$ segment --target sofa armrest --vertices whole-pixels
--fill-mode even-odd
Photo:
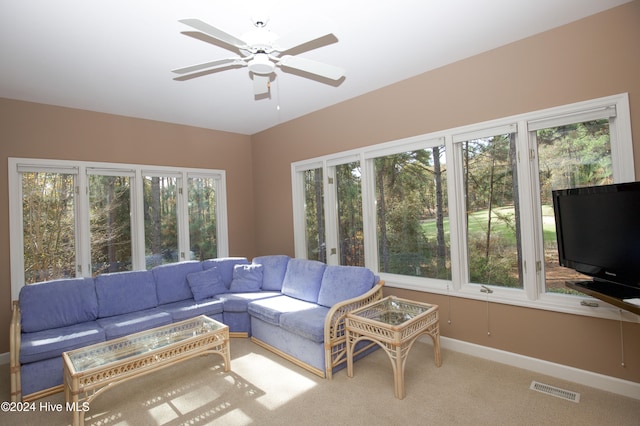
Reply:
[[[324,334],[325,364],[325,377],[331,379],[334,367],[346,361],[346,351],[345,318],[347,313],[379,300],[383,298],[382,288],[384,285],[384,281],[380,281],[370,290],[361,296],[340,302],[331,307],[325,319]]]
[[[20,359],[21,331],[21,314],[19,302],[15,299],[12,303],[12,316],[10,324],[10,370],[11,392],[11,402],[19,402],[23,399],[21,394]]]

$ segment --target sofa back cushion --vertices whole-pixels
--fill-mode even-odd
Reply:
[[[234,266],[238,264],[248,264],[249,262],[246,257],[225,257],[223,258],[217,258],[204,260],[202,263],[202,266],[205,270],[210,268],[217,267],[220,273],[222,280],[228,290],[233,278]]]
[[[95,279],[96,292],[99,306],[99,317],[101,318],[124,314],[155,307],[158,305],[155,282],[151,271],[129,271],[127,272],[120,272],[98,275]]]
[[[21,323],[23,332],[33,332],[68,326],[97,319],[98,313],[98,305],[93,277],[55,280],[36,284],[25,285],[20,289],[19,300],[21,312]]]
[[[317,303],[321,282],[326,265],[322,262],[311,260],[294,258],[289,260],[282,287],[282,293],[288,296],[313,303]]]
[[[192,293],[187,280],[187,275],[194,272],[199,272],[203,270],[201,262],[195,261],[187,261],[183,262],[167,264],[157,266],[152,269],[153,276],[156,284],[157,298],[159,305],[190,299],[194,296]]]
[[[261,256],[257,257],[252,260],[252,264],[260,264],[264,266],[263,275],[262,290],[269,291],[281,291],[285,274],[290,257],[286,255],[269,255],[265,256]]]
[[[372,271],[367,268],[355,266],[348,266],[330,265],[325,268],[323,276],[318,298],[318,304],[328,307],[332,306],[336,303],[362,295],[372,288],[377,279]]]

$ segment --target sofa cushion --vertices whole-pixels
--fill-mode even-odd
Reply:
[[[306,301],[316,303],[318,299],[319,290],[326,265],[322,262],[311,260],[294,258],[289,260],[282,287],[282,294]]]
[[[63,366],[62,357],[57,357],[51,358],[36,362],[29,363],[21,365],[21,385],[22,395],[28,395],[36,392],[63,384]]]
[[[272,324],[279,325],[281,314],[289,312],[304,311],[310,310],[318,306],[317,304],[282,295],[279,296],[253,301],[248,304],[247,310],[250,315]]]
[[[75,278],[57,280],[36,284],[31,284],[23,286],[20,291],[19,298],[22,332],[32,332],[68,326],[94,320],[98,317],[98,304],[93,278]]]
[[[187,274],[187,281],[195,301],[199,301],[210,298],[218,294],[227,292],[228,290],[224,283],[217,267],[197,272],[194,272]]]
[[[329,307],[333,306],[336,303],[362,295],[368,291],[373,287],[375,280],[375,276],[372,271],[367,268],[355,266],[328,265],[324,272],[318,298],[318,304]]]
[[[313,341],[319,343],[324,341],[324,329],[325,319],[328,312],[329,308],[317,305],[309,309],[298,311],[282,313],[280,316],[280,327],[283,329]]]
[[[20,358],[20,363],[29,363],[60,356],[63,352],[89,345],[105,341],[105,332],[95,320],[64,327],[50,329],[29,333],[24,333],[21,335]]]
[[[193,261],[186,261],[184,262],[160,265],[153,268],[152,272],[155,279],[158,304],[165,304],[182,300],[191,299],[193,295],[187,281],[187,275],[194,272],[198,272],[203,270],[201,262]]]
[[[202,315],[212,316],[213,315],[223,313],[223,301],[216,299],[207,299],[197,302],[193,300],[188,300],[173,302],[169,304],[161,305],[157,308],[170,314],[173,322],[180,321]]]
[[[269,255],[265,256],[260,256],[253,259],[251,263],[264,265],[262,290],[271,291],[281,291],[284,277],[290,257],[286,255]]]
[[[104,330],[106,339],[109,340],[125,336],[130,334],[165,325],[172,323],[172,315],[157,308],[150,309],[104,318],[99,318],[97,321]]]
[[[221,275],[222,279],[228,289],[233,278],[233,274],[234,266],[238,264],[247,264],[249,263],[246,257],[225,257],[223,258],[218,258],[203,260],[202,265],[203,269],[208,269],[213,267],[217,267]]]
[[[99,317],[107,317],[124,314],[154,307],[158,304],[153,276],[150,271],[128,271],[97,275],[95,279],[95,284],[97,297],[99,308]]]
[[[222,301],[224,308],[224,312],[247,312],[248,304],[252,301],[281,295],[281,292],[270,291],[260,291],[256,292],[232,293],[217,294],[216,299]]]
[[[234,266],[233,277],[229,289],[230,292],[234,293],[251,292],[255,292],[260,290],[262,286],[264,266],[259,264],[239,264]]]

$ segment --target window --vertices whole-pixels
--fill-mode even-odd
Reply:
[[[226,212],[225,171],[163,167],[151,169],[134,165],[9,158],[10,230],[12,297],[16,299],[22,285],[54,279],[76,277],[88,277],[110,272],[150,269],[156,265],[192,259],[201,259],[228,256],[228,245]]]
[[[107,171],[88,170],[89,192],[89,227],[92,276],[104,273],[132,270],[131,198],[131,176],[102,174]]]
[[[217,257],[218,238],[217,231],[217,217],[216,190],[217,184],[216,179],[209,177],[204,176],[200,177],[189,177],[188,182],[189,195],[188,202],[189,231],[190,251],[190,259],[195,260],[203,260]]]
[[[42,170],[38,171],[33,171],[27,168],[22,168],[22,200],[23,220],[21,226],[24,244],[22,250],[24,261],[24,282],[29,283],[64,278],[71,278],[76,276],[76,222],[75,171],[64,172]]]
[[[448,236],[445,232],[447,213],[445,202],[446,173],[443,167],[445,150],[444,146],[439,145],[434,147],[391,154],[373,159],[375,172],[375,189],[377,208],[377,241],[379,265],[380,272],[411,276],[450,279],[450,261]]]
[[[334,167],[337,211],[339,265],[361,266],[365,265],[362,207],[361,178],[362,173],[359,160],[338,165]]]
[[[610,184],[614,183],[612,153],[610,139],[610,127],[609,118],[595,120],[572,122],[567,124],[543,128],[532,131],[532,138],[536,141],[541,208],[544,256],[545,288],[546,292],[579,294],[575,291],[567,289],[563,283],[568,280],[585,280],[589,278],[571,269],[559,266],[553,207],[551,198],[552,190]]]
[[[173,263],[184,259],[184,255],[180,260],[178,244],[178,224],[177,220],[178,206],[178,178],[171,176],[144,176],[143,180],[144,202],[145,256],[147,270],[165,263]]]
[[[522,288],[521,267],[522,269],[519,196],[516,162],[516,136],[514,126],[509,132],[497,133],[487,137],[478,137],[460,142],[459,147],[462,151],[462,160],[463,182],[466,218],[466,239],[468,266],[468,281],[472,283]]]
[[[551,195],[552,189],[635,181],[628,96],[622,94],[457,128],[294,163],[292,169],[296,256],[312,258],[336,264],[364,264],[380,275],[390,286],[483,299],[489,296],[504,303],[589,315],[618,318],[618,312],[581,307],[580,302],[586,295],[576,296],[563,285],[565,281],[576,277],[572,271],[558,266],[554,216]],[[327,252],[326,258],[316,255]]]
[[[308,163],[293,169],[296,198],[303,200],[294,211],[294,222],[298,223],[295,229],[302,228],[305,232],[296,234],[296,256],[332,264],[356,266],[363,266],[365,262],[361,180],[362,172],[359,157],[348,156],[335,159],[325,164],[316,162]],[[327,205],[333,206],[330,210]]]
[[[304,196],[305,224],[306,258],[323,262],[326,262],[326,255],[324,207],[324,195],[323,172],[323,168],[314,168],[303,172],[304,178]]]

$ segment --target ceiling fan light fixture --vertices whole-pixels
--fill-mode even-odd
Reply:
[[[250,71],[257,74],[269,74],[273,72],[275,68],[275,63],[271,61],[266,53],[257,53],[252,60],[248,62],[248,66]]]

